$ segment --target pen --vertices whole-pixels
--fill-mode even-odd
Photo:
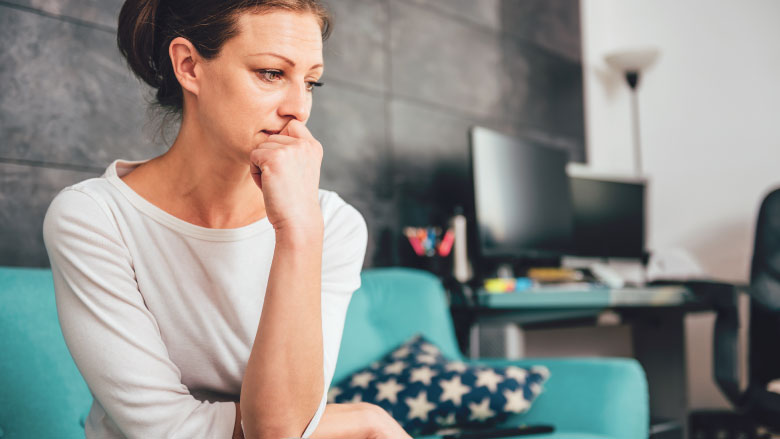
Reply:
[[[419,240],[418,240],[416,236],[408,235],[408,239],[416,255],[421,256],[425,253],[425,251]]]
[[[454,241],[454,231],[450,228],[446,232],[439,245],[438,252],[440,257],[447,257],[451,251]]]
[[[432,227],[427,227],[427,236],[425,248],[426,250],[426,256],[435,256],[435,248],[436,238],[435,229]]]

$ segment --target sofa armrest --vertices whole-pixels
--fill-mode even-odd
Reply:
[[[530,425],[541,424],[553,425],[560,433],[585,433],[623,439],[647,438],[649,426],[649,405],[647,383],[643,369],[636,360],[623,358],[530,358],[519,360],[493,359],[482,359],[471,362],[475,364],[484,364],[495,367],[544,365],[549,369],[551,376],[544,386],[544,391],[533,404],[529,412],[514,416],[506,422],[511,425],[526,424]]]

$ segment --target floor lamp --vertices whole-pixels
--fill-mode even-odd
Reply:
[[[649,49],[642,49],[626,50],[610,53],[605,56],[606,63],[612,68],[622,73],[631,90],[633,129],[635,174],[638,176],[642,176],[642,162],[640,140],[640,127],[638,97],[638,86],[641,72],[653,64],[658,57],[659,53],[657,49]]]

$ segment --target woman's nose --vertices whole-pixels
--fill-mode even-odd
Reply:
[[[288,89],[286,94],[280,105],[279,110],[280,116],[285,117],[292,117],[300,121],[304,122],[308,119],[310,108],[309,93],[306,89],[307,84],[306,83],[299,85],[291,85]]]

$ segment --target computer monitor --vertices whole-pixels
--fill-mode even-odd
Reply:
[[[599,179],[572,175],[570,182],[573,204],[574,232],[574,253],[580,256],[610,258],[643,258],[645,254],[645,185],[643,181],[637,181],[613,179]]]
[[[485,258],[509,258],[526,259],[559,257],[570,250],[572,239],[572,222],[570,190],[566,169],[569,152],[555,148],[537,145],[481,127],[472,127],[470,134],[471,167],[474,187],[476,223],[479,246],[479,256]]]

